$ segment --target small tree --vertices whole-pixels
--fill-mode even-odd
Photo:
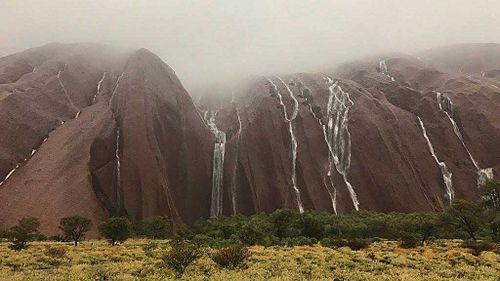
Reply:
[[[398,235],[402,238],[412,239],[415,238],[418,240],[420,245],[425,245],[425,242],[437,233],[439,226],[438,219],[435,214],[425,213],[418,213],[416,214],[406,214],[403,218],[402,222],[393,226],[394,227],[399,228],[403,231]]]
[[[73,216],[69,217],[65,217],[60,220],[59,228],[63,233],[65,238],[74,242],[74,245],[77,246],[79,241],[84,237],[85,233],[89,231],[91,227],[92,223],[90,219],[84,217],[78,216]]]
[[[304,215],[303,216],[303,236],[308,237],[313,237],[319,239],[323,238],[324,236],[325,231],[325,227],[324,223],[318,215],[312,213],[308,213]]]
[[[123,242],[129,238],[131,232],[131,228],[130,223],[128,219],[124,217],[113,217],[102,223],[98,226],[98,230],[101,235],[108,239],[112,246],[116,245],[116,242]]]
[[[464,200],[456,200],[452,202],[452,206],[443,213],[442,212],[441,218],[444,223],[457,229],[466,232],[472,240],[476,241],[476,234],[480,229],[483,223],[484,211],[479,204],[473,202],[469,202]]]
[[[218,265],[222,268],[235,269],[245,266],[246,260],[250,257],[250,253],[247,248],[241,245],[231,245],[231,246],[215,250],[208,256]]]
[[[494,217],[489,221],[488,226],[489,229],[491,234],[492,240],[496,242],[500,242],[500,212],[496,212]]]
[[[157,217],[152,217],[144,220],[142,223],[142,228],[143,232],[147,237],[155,239],[166,238],[170,233],[170,222],[168,218],[163,216],[155,216]]]
[[[47,256],[49,260],[48,262],[52,265],[53,265],[57,266],[62,264],[63,258],[65,258],[66,254],[66,250],[65,248],[55,247],[47,247],[44,252],[45,256]]]
[[[302,228],[301,221],[301,215],[297,212],[293,210],[289,209],[279,209],[271,213],[268,218],[274,227],[274,231],[276,235],[280,240],[287,237],[299,236]]]
[[[264,230],[265,227],[262,222],[256,219],[253,219],[243,225],[240,229],[238,233],[239,238],[241,242],[247,245],[251,245],[262,244],[266,238],[266,234]]]
[[[497,181],[490,181],[486,183],[480,187],[482,199],[484,203],[487,207],[495,210],[500,211],[500,180],[495,180]]]
[[[177,243],[172,246],[171,250],[166,253],[162,258],[164,265],[174,270],[176,274],[176,277],[181,277],[187,267],[194,261],[201,256],[201,252],[198,246],[187,242],[183,242]]]
[[[8,246],[10,249],[19,251],[27,248],[27,243],[34,238],[38,234],[38,230],[40,226],[40,222],[37,218],[31,217],[25,217],[18,221],[18,224],[14,226],[10,229],[8,233],[9,239],[12,244]]]

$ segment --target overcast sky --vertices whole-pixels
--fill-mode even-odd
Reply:
[[[272,1],[244,0],[191,1],[184,0],[0,0],[0,56],[51,42],[98,42],[125,47],[145,47],[156,53],[174,68],[188,89],[207,85],[214,82],[234,80],[243,75],[313,71],[347,60],[378,52],[393,51],[411,52],[442,45],[465,42],[500,42],[500,0],[290,0],[276,0]]]

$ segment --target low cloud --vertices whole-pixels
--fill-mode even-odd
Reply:
[[[248,75],[261,74],[318,71],[344,61],[375,53],[395,51],[411,52],[442,45],[467,42],[500,42],[500,16],[500,2],[496,0],[480,0],[476,1],[460,0],[376,0],[319,0],[315,1],[291,0],[258,1],[252,0],[221,0],[215,1],[101,0],[73,1],[69,0],[49,0],[27,1],[5,0],[0,3],[0,41],[0,56],[52,42],[95,42],[130,48],[145,47],[156,53],[174,68],[187,88],[194,91],[216,84],[230,84]]]

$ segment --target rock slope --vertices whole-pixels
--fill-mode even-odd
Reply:
[[[269,212],[277,208],[292,208],[301,212],[314,210],[342,213],[363,209],[387,212],[437,211],[446,208],[454,198],[476,199],[479,195],[477,185],[500,174],[500,46],[492,44],[462,45],[430,50],[415,56],[394,54],[351,62],[325,73],[303,73],[254,78],[241,84],[225,96],[204,96],[195,104],[171,68],[146,49],[123,54],[105,46],[89,44],[49,44],[0,59],[0,188],[0,230],[9,227],[22,217],[30,215],[41,218],[43,232],[55,233],[60,217],[78,214],[100,221],[111,215],[127,215],[134,223],[154,215],[169,215],[176,229],[201,217]]]

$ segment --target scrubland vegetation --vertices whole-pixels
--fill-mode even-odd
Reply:
[[[24,218],[14,227],[3,233],[4,239],[0,246],[0,280],[167,280],[171,279],[190,280],[425,280],[500,280],[500,181],[487,183],[482,189],[483,194],[481,202],[454,201],[443,213],[424,213],[412,214],[390,213],[386,214],[363,211],[342,215],[323,213],[300,213],[287,209],[281,209],[269,214],[215,218],[196,222],[175,234],[171,233],[169,220],[164,217],[149,218],[137,225],[132,225],[125,217],[114,217],[96,227],[104,239],[83,241],[84,236],[92,224],[89,220],[77,216],[61,219],[61,235],[49,239],[38,233],[39,221],[35,218]]]
[[[368,248],[356,251],[347,247],[335,248],[322,247],[321,245],[288,247],[284,246],[252,246],[248,248],[249,256],[243,265],[234,269],[222,267],[212,260],[209,253],[216,250],[209,248],[201,248],[199,257],[189,264],[182,275],[177,274],[175,270],[166,264],[171,245],[165,240],[152,241],[144,239],[131,239],[118,246],[113,247],[103,240],[83,241],[75,248],[71,243],[53,242],[33,242],[27,250],[21,251],[8,250],[6,243],[0,243],[0,280],[175,280],[179,276],[179,280],[329,280],[416,280],[498,280],[500,254],[490,251],[483,252],[478,256],[474,256],[470,250],[461,247],[461,241],[450,240],[442,241],[434,241],[427,246],[408,249],[400,248],[398,242],[392,241],[373,242]]]

